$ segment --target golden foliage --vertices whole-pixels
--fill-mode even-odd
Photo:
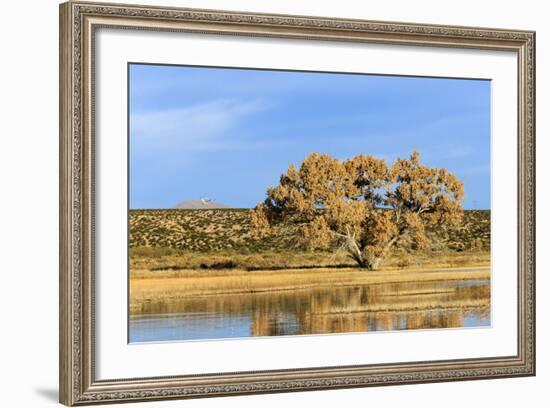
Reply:
[[[259,238],[265,235],[269,232],[270,228],[270,224],[267,217],[265,206],[261,204],[254,208],[251,212],[250,217],[251,225],[251,229],[254,235]]]
[[[362,268],[375,269],[391,247],[413,245],[419,248],[426,246],[429,242],[425,232],[427,226],[440,225],[447,227],[458,226],[462,218],[463,183],[444,168],[430,168],[420,163],[420,155],[415,150],[408,159],[397,159],[389,168],[385,161],[366,155],[360,155],[342,162],[326,154],[312,153],[306,157],[298,170],[292,164],[281,177],[279,185],[268,189],[266,200],[253,211],[251,221],[254,229],[260,233],[268,230],[269,226],[278,222],[291,222],[301,225],[302,237],[310,248],[326,248],[337,241]]]
[[[311,223],[303,224],[301,231],[302,235],[302,239],[307,247],[312,250],[315,249],[321,249],[325,250],[329,248],[331,243],[331,239],[330,228],[326,222],[325,217],[316,217]]]

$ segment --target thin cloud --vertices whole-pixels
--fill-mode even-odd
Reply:
[[[177,148],[183,148],[193,150],[226,143],[223,139],[229,130],[235,128],[247,118],[268,108],[266,103],[256,100],[250,101],[221,100],[202,104],[153,112],[132,113],[130,125],[131,142],[135,148],[145,151],[150,149],[157,150],[163,150]]]

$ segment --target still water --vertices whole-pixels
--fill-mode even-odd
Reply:
[[[288,335],[358,332],[394,330],[490,326],[490,282],[486,280],[469,280],[414,283],[397,283],[305,290],[196,297],[170,302],[151,302],[143,305],[140,314],[131,316],[129,324],[129,342],[196,340]]]

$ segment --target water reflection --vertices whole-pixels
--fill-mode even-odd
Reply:
[[[130,342],[228,338],[243,337],[356,332],[390,330],[466,327],[490,325],[490,283],[486,280],[379,284],[362,286],[278,292],[197,297],[169,302],[150,302],[142,305],[140,313],[130,317]]]

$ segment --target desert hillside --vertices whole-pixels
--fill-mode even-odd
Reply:
[[[209,209],[203,210],[181,209],[172,209],[168,210],[130,210],[130,247],[159,247],[187,251],[212,251],[228,249],[250,252],[271,251],[276,250],[287,251],[296,248],[295,232],[292,226],[277,227],[271,235],[260,239],[253,237],[250,230],[249,209]],[[475,246],[479,250],[489,250],[491,233],[490,226],[490,210],[466,210],[464,216],[462,226],[455,230],[434,229],[429,232],[432,238],[432,249],[458,251],[470,249]]]

